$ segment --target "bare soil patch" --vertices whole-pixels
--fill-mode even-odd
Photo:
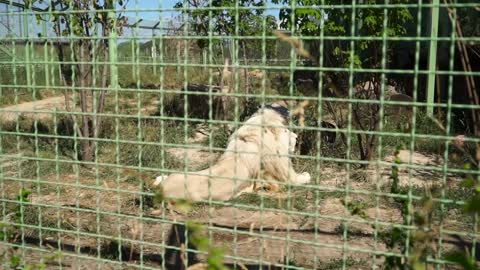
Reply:
[[[55,109],[60,110],[65,110],[65,99],[62,95],[58,97],[52,97],[40,100],[29,102],[22,103],[17,105],[13,105],[0,108],[0,119],[7,122],[15,121],[21,116],[32,119],[37,120],[43,120],[52,118]]]

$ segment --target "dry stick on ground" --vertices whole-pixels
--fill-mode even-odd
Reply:
[[[208,268],[208,264],[204,263],[198,263],[188,267],[187,270],[207,270]]]
[[[139,239],[140,231],[139,225],[139,221],[137,220],[133,220],[130,230],[132,236],[132,240],[136,240]],[[135,243],[131,241],[130,246],[130,250],[129,259],[130,261],[133,259],[133,255],[135,247]],[[143,230],[143,226],[141,226],[142,228]]]

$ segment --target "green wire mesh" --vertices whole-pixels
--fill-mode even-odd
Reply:
[[[449,269],[465,255],[464,266],[477,258],[480,145],[480,15],[480,5],[474,1],[355,0],[350,3],[328,0],[267,1],[247,0],[228,1],[205,0],[154,1],[88,0],[52,1],[0,0],[0,264],[2,269],[207,269],[223,269],[290,269]],[[290,118],[287,127],[298,135],[296,151],[288,155],[297,173],[308,172],[313,179],[306,185],[282,185],[278,192],[259,190],[244,193],[226,202],[210,198],[201,202],[169,204],[152,184],[157,176],[175,173],[190,175],[213,166],[224,152],[230,136],[263,105],[287,100],[292,111],[308,100],[302,114]],[[269,183],[264,179],[233,179],[238,182]]]

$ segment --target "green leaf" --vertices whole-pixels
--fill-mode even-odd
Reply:
[[[12,237],[12,234],[8,229],[7,225],[3,223],[0,223],[0,241],[2,241],[6,239],[8,240],[9,239]]]
[[[364,23],[368,26],[373,28],[374,27],[377,25],[377,17],[375,16],[366,16],[368,17],[364,18]]]
[[[46,264],[44,263],[40,263],[36,265],[36,269],[38,270],[42,270],[46,269]]]
[[[342,51],[339,47],[335,47],[333,51],[333,55],[337,56],[340,55],[341,55]]]
[[[452,262],[462,266],[463,269],[468,270],[478,270],[478,269],[473,259],[469,257],[464,252],[460,252],[458,251],[446,256],[445,259]]]
[[[461,182],[461,186],[464,187],[469,188],[473,188],[475,186],[476,182],[473,178],[467,178],[467,179]]]
[[[195,231],[195,232],[200,230],[204,227],[202,225],[194,221],[187,221],[185,224],[186,228],[190,231]]]
[[[31,193],[32,192],[26,189],[22,188],[21,190],[20,188],[19,194],[17,196],[17,200],[21,202],[25,202],[28,201],[28,197]]]
[[[208,269],[211,270],[226,270],[229,269],[225,267],[223,263],[223,261],[224,253],[222,249],[216,248],[212,248],[209,253],[207,260]]]
[[[174,199],[176,200],[172,200],[172,202],[176,210],[181,212],[185,214],[186,214],[191,211],[193,206],[192,205],[188,200],[184,199]]]
[[[18,256],[12,256],[10,260],[11,267],[14,269],[18,267],[20,264],[20,260],[22,259]]]
[[[466,212],[469,213],[479,213],[480,211],[480,196],[479,194],[475,194],[473,197],[467,200],[464,206]]]
[[[318,11],[310,8],[298,8],[295,10],[296,14],[297,15],[301,16],[310,15],[318,15]]]
[[[39,14],[35,14],[36,20],[38,25],[40,25],[42,23],[42,19],[43,19],[41,15]]]
[[[29,9],[31,5],[31,0],[24,0],[24,5],[26,9]]]
[[[163,194],[163,191],[159,190],[161,191],[156,192],[154,196],[154,203],[157,204],[162,204],[160,203],[164,202],[165,198]]]

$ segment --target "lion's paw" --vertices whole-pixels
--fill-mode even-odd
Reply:
[[[310,183],[311,179],[311,177],[309,173],[308,172],[304,172],[300,174],[297,177],[297,183],[300,184],[306,184]]]
[[[156,186],[160,185],[160,184],[163,180],[167,178],[167,176],[165,175],[161,175],[157,177],[156,176],[155,182],[154,180],[153,186]]]

